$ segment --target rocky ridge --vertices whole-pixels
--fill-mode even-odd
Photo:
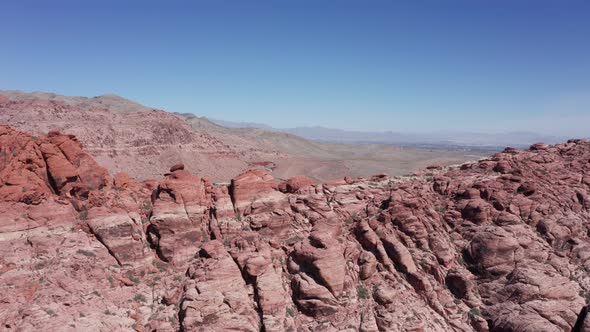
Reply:
[[[548,331],[590,330],[585,310],[590,291],[590,143],[579,139],[556,145],[535,144],[528,150],[507,149],[491,158],[453,168],[430,167],[419,176],[351,178],[320,184],[301,176],[279,183],[263,170],[250,170],[234,178],[227,186],[188,172],[182,164],[174,165],[162,179],[139,182],[123,173],[112,177],[85,152],[75,137],[54,131],[41,138],[0,125],[0,304],[0,321],[5,331],[108,331]]]

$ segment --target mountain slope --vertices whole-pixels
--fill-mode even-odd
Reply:
[[[226,128],[190,114],[177,114],[149,108],[120,97],[110,95],[91,98],[79,97],[68,97],[44,93],[26,93],[11,91],[0,91],[0,122],[40,135],[56,128],[66,133],[76,135],[87,151],[114,175],[119,172],[125,172],[141,179],[158,177],[166,173],[170,162],[186,164],[188,169],[217,181],[225,181],[250,168],[265,168],[281,179],[300,174],[307,174],[315,179],[324,181],[345,176],[367,176],[374,173],[405,174],[434,163],[445,165],[459,163],[476,158],[486,152],[434,151],[419,149],[402,149],[393,146],[349,145],[323,144],[309,141],[291,134],[252,128]]]

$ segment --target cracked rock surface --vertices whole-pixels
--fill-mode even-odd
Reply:
[[[507,149],[491,158],[453,168],[424,170],[424,176],[390,178],[384,175],[363,179],[345,179],[317,185],[303,176],[280,183],[261,170],[247,171],[227,184],[214,184],[176,163],[162,179],[139,182],[123,173],[112,177],[85,152],[75,137],[55,132],[38,138],[0,125],[0,331],[527,331],[588,331],[587,305],[590,289],[590,143],[579,139],[556,145],[535,144],[528,150]]]

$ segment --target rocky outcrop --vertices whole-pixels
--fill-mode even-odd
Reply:
[[[189,260],[196,255],[199,247],[210,239],[209,234],[209,211],[211,206],[210,185],[206,180],[193,175],[189,171],[182,169],[175,169],[161,181],[152,196],[153,209],[148,228],[148,234],[150,241],[157,249],[159,255],[163,260],[178,265],[186,265]]]
[[[242,219],[246,222],[246,226],[256,230],[265,229],[262,231],[277,231],[282,229],[288,227],[292,219],[289,210],[289,206],[288,197],[279,191],[276,183],[273,177],[269,174],[262,170],[250,170],[232,179],[229,189],[233,204],[238,218]]]
[[[299,178],[279,184],[263,170],[248,171],[232,180],[231,184],[214,184],[189,172],[183,165],[176,165],[159,181],[138,182],[124,173],[111,178],[82,151],[75,138],[55,132],[38,138],[0,126],[0,289],[4,295],[0,303],[0,318],[6,331],[60,330],[67,325],[71,330],[202,331],[238,330],[245,331],[344,331],[587,331],[587,302],[590,292],[590,222],[590,143],[581,140],[555,145],[536,144],[528,150],[507,149],[491,158],[449,169],[434,166],[425,175],[394,179],[383,175],[365,179],[345,179],[317,185]]]
[[[187,283],[181,305],[183,318],[182,325],[183,329],[190,331],[201,329],[217,331],[226,330],[259,331],[259,317],[249,296],[249,291],[238,267],[221,242],[213,240],[209,242],[202,247],[199,253],[200,258],[191,266],[188,273],[191,280]]]
[[[305,176],[294,176],[283,182],[279,186],[279,191],[286,193],[295,193],[302,189],[314,185],[315,181]]]

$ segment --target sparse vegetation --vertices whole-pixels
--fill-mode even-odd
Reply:
[[[292,245],[296,243],[302,241],[300,240],[304,239],[298,236],[294,236],[286,240],[286,244],[288,245]]]
[[[161,272],[163,272],[167,270],[168,269],[168,265],[165,263],[160,261],[156,261],[155,264],[156,268]]]
[[[469,310],[469,315],[472,316],[476,317],[477,316],[481,316],[481,312],[480,312],[479,308],[474,307]]]
[[[45,312],[49,315],[53,317],[57,316],[56,312],[53,310],[49,308],[48,308],[44,310],[46,311]]]
[[[88,211],[86,210],[79,212],[79,220],[87,220],[88,216]]]
[[[78,249],[76,253],[79,254],[89,257],[96,257],[96,254],[94,252],[82,249]]]
[[[152,204],[148,201],[144,201],[142,205],[141,204],[141,209],[146,210],[151,210],[152,208]]]
[[[142,294],[138,293],[134,296],[134,300],[137,302],[141,302],[146,303],[147,301],[146,297]]]
[[[286,312],[290,317],[295,318],[297,315],[297,311],[290,307],[287,307]]]
[[[138,278],[132,275],[131,276],[130,274],[129,279],[137,285],[137,284],[141,283],[141,280]]]
[[[357,289],[357,293],[359,298],[364,300],[369,299],[369,293],[367,289],[363,286],[358,286]]]

